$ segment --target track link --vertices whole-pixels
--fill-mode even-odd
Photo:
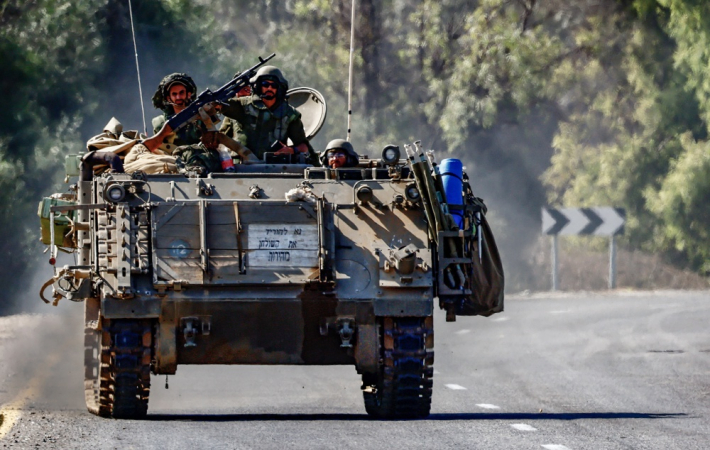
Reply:
[[[103,417],[126,418],[141,418],[146,415],[150,388],[150,371],[152,355],[153,327],[151,321],[141,320],[104,320],[101,330],[87,328],[85,335],[85,391],[88,411]]]
[[[380,344],[382,364],[378,375],[363,374],[363,394],[367,413],[374,417],[384,419],[406,419],[427,417],[430,413],[434,356],[433,347],[433,317],[386,317],[381,320],[380,337]]]

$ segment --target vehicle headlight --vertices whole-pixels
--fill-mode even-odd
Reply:
[[[122,184],[111,184],[106,188],[104,192],[104,196],[105,200],[115,203],[121,202],[125,199],[126,195],[126,191]]]
[[[405,197],[406,197],[408,201],[415,203],[419,201],[421,197],[420,193],[415,183],[411,183],[406,186],[404,193],[405,191]]]
[[[381,158],[383,163],[387,165],[394,165],[398,163],[400,158],[400,150],[398,146],[394,145],[387,145],[382,151]]]
[[[371,201],[373,197],[373,193],[372,189],[368,186],[361,186],[357,189],[356,193],[357,199],[364,204],[365,204]]]

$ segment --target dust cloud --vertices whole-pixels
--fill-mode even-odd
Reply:
[[[487,216],[500,251],[506,277],[506,291],[510,293],[527,289],[536,290],[547,288],[548,277],[540,277],[544,271],[536,265],[536,251],[540,250],[538,244],[541,233],[541,209],[546,203],[546,194],[540,178],[548,166],[553,151],[550,144],[556,127],[533,117],[524,122],[514,126],[497,127],[472,140],[472,150],[463,152],[461,158],[467,168],[474,194],[484,199],[488,209]]]
[[[53,310],[45,309],[45,313],[24,313],[0,318],[0,377],[2,384],[0,391],[0,404],[19,402],[18,406],[23,410],[32,409],[83,409],[83,335],[82,321],[83,309],[80,305],[63,305]]]

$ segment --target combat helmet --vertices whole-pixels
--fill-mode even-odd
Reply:
[[[327,167],[328,163],[326,156],[329,150],[341,150],[345,152],[347,156],[345,167],[353,167],[358,165],[359,158],[352,145],[349,141],[342,139],[334,139],[328,143],[324,151],[321,152],[319,156],[322,166]]]
[[[288,89],[288,82],[281,71],[281,70],[274,66],[267,65],[260,68],[250,80],[253,87],[253,92],[261,96],[261,88],[257,83],[264,78],[269,79],[273,79],[279,83],[279,87],[277,95],[280,98],[284,98]]]
[[[155,108],[163,110],[169,109],[169,89],[176,83],[181,84],[185,87],[188,93],[192,94],[191,98],[187,99],[186,104],[189,104],[195,97],[197,89],[196,85],[191,77],[184,73],[172,73],[172,74],[165,76],[161,81],[157,89],[152,98],[152,102]]]

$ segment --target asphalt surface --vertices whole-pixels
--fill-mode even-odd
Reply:
[[[372,421],[366,416],[355,367],[245,366],[180,366],[165,390],[165,377],[154,377],[147,421],[100,419],[89,414],[83,407],[81,305],[66,303],[46,314],[0,317],[0,448],[143,449],[261,448],[356,449],[459,448],[470,449],[709,449],[710,439],[710,291],[594,294],[540,294],[507,298],[506,311],[490,318],[462,318],[449,324],[438,311],[435,322],[435,369],[432,414],[428,419],[408,421]]]

